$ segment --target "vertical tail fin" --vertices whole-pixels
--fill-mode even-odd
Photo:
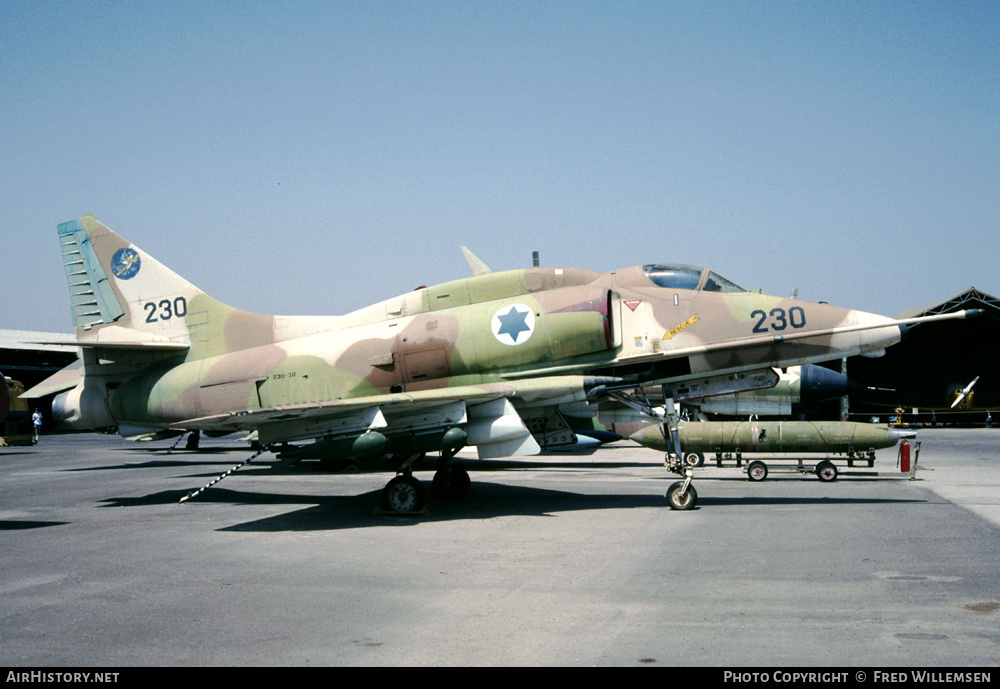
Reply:
[[[193,285],[97,221],[92,214],[83,218],[59,225],[58,230],[71,302],[71,313],[76,331],[89,331],[95,328],[114,327],[119,337],[123,331],[134,331],[135,339],[181,342],[190,342],[190,317],[196,310],[203,311],[211,307],[226,308]]]
[[[189,349],[188,359],[206,357],[273,342],[273,317],[237,310],[214,299],[140,249],[98,222],[91,213],[80,219],[61,224],[58,229],[71,301],[71,313],[79,341],[101,345],[176,350]]]
[[[58,231],[71,301],[71,311],[78,341],[85,346],[154,350],[158,349],[175,353],[187,350],[187,360],[225,354],[331,329],[339,319],[329,316],[271,316],[236,309],[216,300],[87,214],[82,218],[59,225]]]

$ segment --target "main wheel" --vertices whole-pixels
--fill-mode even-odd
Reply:
[[[691,467],[701,467],[704,463],[704,454],[699,452],[686,452],[684,455],[684,465]]]
[[[693,485],[689,485],[687,491],[683,493],[681,492],[684,482],[678,481],[671,485],[666,493],[666,497],[671,508],[677,510],[690,510],[697,504],[697,494]]]
[[[831,461],[824,461],[817,465],[815,472],[820,480],[824,482],[830,482],[835,480],[838,475],[838,469]]]
[[[435,497],[443,499],[452,499],[459,500],[465,497],[471,489],[471,480],[467,471],[457,467],[452,467],[450,474],[450,483],[447,479],[449,478],[444,472],[444,470],[439,470],[434,474],[432,486],[432,491]]]
[[[752,481],[762,481],[767,478],[768,470],[766,464],[758,459],[749,464],[747,471],[748,478]]]
[[[416,512],[422,510],[426,502],[426,493],[421,483],[410,475],[400,475],[389,481],[383,489],[382,498],[382,507],[385,511],[400,512]]]

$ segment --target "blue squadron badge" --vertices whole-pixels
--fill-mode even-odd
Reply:
[[[116,251],[112,257],[110,266],[116,278],[123,280],[127,280],[135,276],[139,271],[141,264],[140,256],[134,249],[126,247]]]
[[[491,324],[493,334],[500,343],[507,345],[518,345],[528,340],[531,336],[535,327],[534,312],[528,307],[520,304],[516,304],[509,307],[503,307],[494,314]]]

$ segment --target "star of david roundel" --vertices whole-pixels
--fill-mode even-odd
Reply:
[[[535,324],[534,313],[530,308],[521,304],[515,304],[499,309],[493,316],[491,325],[493,333],[497,340],[506,345],[519,345],[527,341],[533,333]]]

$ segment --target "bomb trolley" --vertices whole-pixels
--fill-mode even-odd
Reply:
[[[820,481],[827,482],[833,481],[842,476],[853,476],[914,479],[920,454],[921,441],[915,441],[912,446],[905,439],[900,446],[897,458],[897,469],[893,471],[854,471],[855,463],[865,463],[870,470],[875,464],[875,450],[871,449],[861,452],[850,450],[843,459],[836,457],[839,461],[847,461],[847,470],[840,469],[834,462],[835,456],[828,454],[822,455],[816,463],[809,463],[809,458],[803,457],[801,453],[785,453],[792,456],[779,456],[774,453],[765,456],[745,457],[740,449],[730,452],[717,451],[714,460],[717,468],[725,468],[725,462],[735,461],[735,466],[743,471],[751,481],[763,481],[771,474],[784,473],[806,475],[815,475]],[[685,455],[685,462],[691,466],[701,466],[704,462],[704,455],[698,451]],[[794,461],[795,465],[779,464],[774,463]]]

